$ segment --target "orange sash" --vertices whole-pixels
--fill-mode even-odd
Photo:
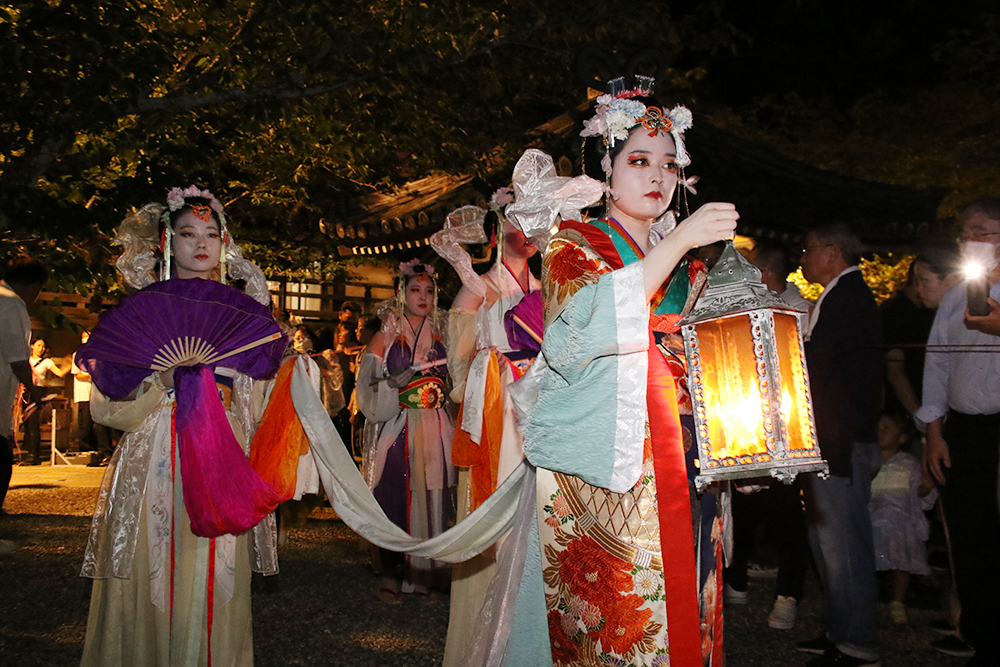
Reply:
[[[503,432],[503,403],[501,390],[499,366],[496,351],[491,351],[487,367],[487,374],[485,388],[485,398],[482,412],[483,418],[480,444],[475,443],[468,432],[461,428],[465,406],[464,400],[457,419],[454,439],[452,445],[452,464],[469,468],[470,512],[478,507],[497,488],[500,450]]]

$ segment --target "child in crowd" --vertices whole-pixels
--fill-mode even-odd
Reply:
[[[869,506],[873,528],[877,570],[893,572],[893,597],[889,611],[894,622],[904,625],[907,621],[905,599],[911,574],[929,574],[925,545],[928,535],[928,521],[924,513],[932,507],[938,495],[932,482],[915,458],[902,450],[913,436],[913,427],[909,418],[900,414],[886,412],[881,416],[878,433],[882,464],[879,473],[873,481]]]

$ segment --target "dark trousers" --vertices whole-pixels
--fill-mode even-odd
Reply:
[[[732,497],[734,543],[732,563],[724,572],[725,579],[735,590],[744,591],[748,584],[747,569],[759,528],[763,528],[762,534],[765,542],[776,549],[778,561],[778,571],[775,594],[801,600],[805,576],[809,560],[809,546],[799,482],[788,485],[776,482],[770,487],[759,492],[747,495],[734,491]]]
[[[1000,462],[1000,415],[969,415],[950,411],[943,429],[943,436],[949,447],[951,468],[945,468],[946,484],[941,489],[942,503],[951,539],[956,588],[961,605],[961,632],[964,638],[977,649],[977,659],[984,664],[1000,664],[1000,571],[996,566],[1000,553],[1000,510],[998,506],[998,466]]]
[[[5,437],[0,436],[0,508],[2,508],[5,497],[9,487],[12,475],[13,461],[13,442]]]
[[[77,420],[78,426],[77,437],[81,451],[96,451],[103,457],[110,457],[112,453],[112,444],[109,429],[104,425],[94,422],[92,418],[88,401],[77,402]]]
[[[23,433],[22,448],[26,453],[26,461],[32,463],[38,463],[40,460],[40,422],[42,409],[38,408],[29,417],[22,422],[23,428]]]

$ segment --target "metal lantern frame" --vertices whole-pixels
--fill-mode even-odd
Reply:
[[[689,384],[699,453],[700,472],[695,481],[698,491],[715,481],[770,476],[789,485],[800,472],[818,472],[824,479],[828,474],[828,465],[821,457],[816,432],[812,400],[804,353],[803,330],[807,314],[792,307],[760,282],[760,271],[746,260],[730,241],[726,246],[717,264],[708,275],[708,286],[691,311],[680,323],[688,369]],[[710,322],[739,317],[747,321],[752,341],[763,433],[766,451],[716,458],[711,439],[710,420],[714,418],[706,404],[702,347],[696,328]],[[804,394],[803,409],[808,431],[810,447],[790,448],[788,426],[781,411],[783,389],[774,313],[793,315],[795,320],[802,374],[800,380]]]

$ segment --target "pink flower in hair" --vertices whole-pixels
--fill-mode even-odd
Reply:
[[[184,205],[186,200],[190,198],[202,198],[208,200],[211,208],[220,216],[224,214],[224,209],[221,203],[208,189],[200,190],[195,184],[183,189],[175,187],[168,192],[167,199],[167,203],[169,211],[175,211],[181,209]]]
[[[501,187],[492,196],[490,204],[496,207],[504,207],[514,202],[514,192],[513,188],[507,187]]]
[[[422,273],[432,277],[435,275],[435,271],[432,266],[422,263],[417,257],[409,261],[400,263],[399,268],[401,274],[407,276],[413,276]]]

